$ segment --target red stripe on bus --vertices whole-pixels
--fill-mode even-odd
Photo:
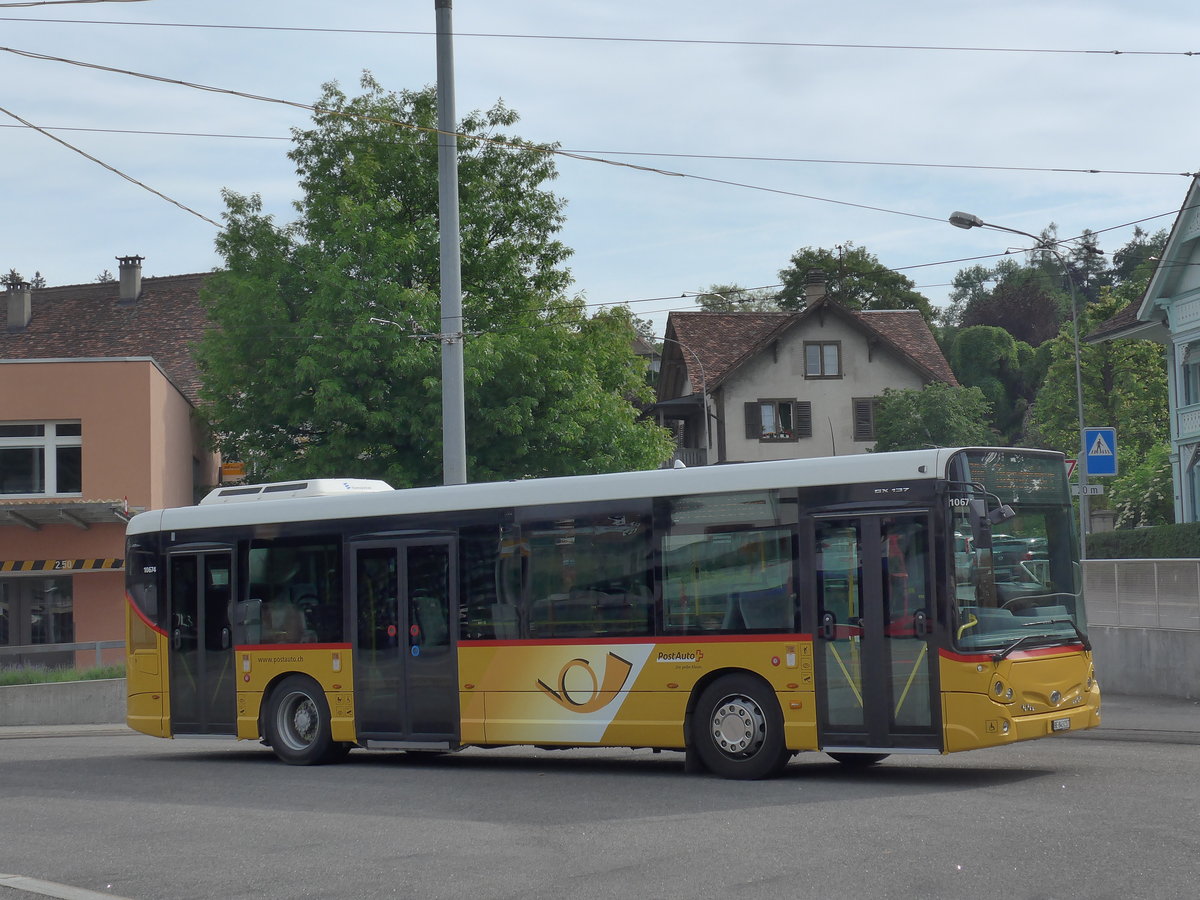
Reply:
[[[620,637],[521,639],[499,640],[462,640],[457,643],[461,647],[568,646],[627,644],[672,644],[772,642],[777,643],[812,641],[812,634],[762,634],[698,636]]]
[[[127,591],[126,596],[127,602],[137,617],[148,627],[155,632],[166,637],[166,631],[160,627],[149,619],[139,607]]]
[[[1006,659],[1022,659],[1067,653],[1074,653],[1083,650],[1083,645],[1077,642],[1073,642],[1056,646],[1013,651]],[[995,661],[995,654],[965,654],[943,649],[938,651],[942,657],[950,661],[971,663],[990,662]]]
[[[353,647],[351,643],[277,643],[275,644],[235,645],[233,649],[237,652],[256,651],[286,651],[309,650],[349,650]]]

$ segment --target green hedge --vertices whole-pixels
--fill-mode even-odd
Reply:
[[[1087,554],[1089,558],[1104,559],[1152,559],[1175,558],[1200,558],[1200,523],[1184,523],[1089,534],[1087,538]]]
[[[122,663],[98,668],[79,669],[69,668],[53,669],[37,666],[0,668],[0,686],[22,685],[51,682],[63,682],[83,680],[100,680],[125,677],[125,668]]]

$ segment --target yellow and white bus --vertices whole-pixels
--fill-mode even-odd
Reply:
[[[685,750],[685,768],[736,778],[770,777],[798,751],[822,751],[847,764],[871,764],[890,754],[941,754],[1074,731],[1099,725],[1100,699],[1085,625],[1076,535],[1062,454],[1032,450],[964,448],[399,490],[378,482],[326,480],[217,488],[199,506],[143,512],[128,525],[128,724],[155,736],[222,735],[265,742],[288,764],[338,761],[352,748],[446,752],[470,746],[632,747]],[[1022,539],[1029,559],[1001,566],[990,551],[1000,537]]]

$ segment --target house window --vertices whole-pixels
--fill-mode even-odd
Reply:
[[[854,398],[852,411],[853,419],[853,440],[857,442],[867,442],[875,440],[875,431],[874,416],[877,398],[869,397],[867,398]]]
[[[81,436],[80,422],[49,422],[45,423],[0,423],[0,495],[69,495],[82,493]]]
[[[798,401],[791,399],[763,399],[745,404],[746,428],[746,439],[766,442],[775,441],[794,441],[803,437],[812,437],[811,414],[811,403],[807,401]]]
[[[1200,361],[1193,358],[1196,351],[1194,345],[1190,345],[1181,370],[1182,395],[1182,405],[1188,406],[1200,403]]]
[[[805,374],[807,378],[834,378],[841,377],[842,373],[840,362],[840,342],[806,342],[804,346],[805,360]]]

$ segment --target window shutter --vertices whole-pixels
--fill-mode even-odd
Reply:
[[[761,437],[762,431],[760,405],[756,402],[747,402],[744,404],[745,414],[745,437],[749,440],[756,440]]]
[[[796,438],[806,438],[812,436],[812,422],[811,401],[795,401],[793,405],[793,433]]]
[[[863,442],[874,440],[874,431],[873,414],[875,398],[854,398],[853,403],[853,415],[854,427],[853,440]]]

